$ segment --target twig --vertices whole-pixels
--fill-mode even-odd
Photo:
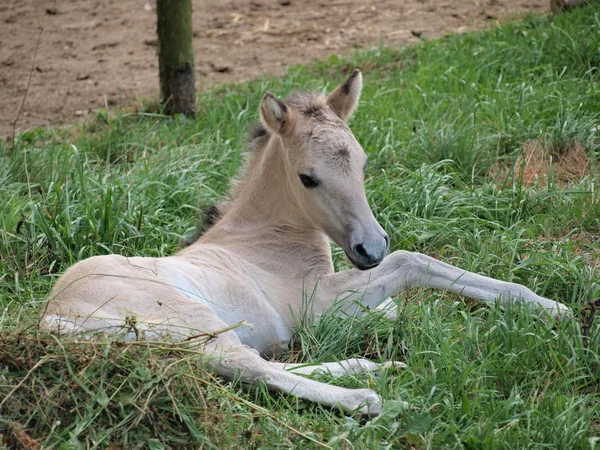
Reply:
[[[37,53],[43,32],[45,28],[48,24],[50,20],[50,16],[43,24],[40,29],[34,49],[31,66],[26,87],[25,93],[22,100],[21,104],[16,117],[12,124],[11,148],[14,147],[16,126],[19,119],[23,111],[25,102],[29,91],[30,86],[33,73],[35,69],[35,64]],[[25,160],[25,168],[27,176],[27,181],[29,186],[29,175],[27,172],[27,165]],[[54,0],[51,10],[55,10],[57,0]],[[29,196],[31,196],[31,192],[29,192]]]
[[[592,325],[596,312],[600,310],[600,297],[590,302],[590,304],[582,309],[582,324],[583,338],[582,336],[584,350],[584,354],[587,358],[588,354],[589,338],[589,331]],[[587,313],[589,310],[589,316]]]
[[[188,337],[183,341],[185,342],[202,337],[208,337],[207,342],[219,335],[223,333],[234,329],[243,326],[250,325],[244,320],[232,325],[216,331],[212,332],[202,332]]]
[[[47,355],[46,355],[35,364],[29,371],[25,376],[9,393],[0,403],[0,411],[4,404],[11,396],[11,395],[19,389],[30,375],[40,366],[46,362],[46,361],[51,358]]]

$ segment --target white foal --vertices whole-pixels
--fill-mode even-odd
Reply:
[[[567,306],[539,296],[522,286],[470,273],[421,254],[397,250],[386,258],[390,240],[374,217],[367,202],[363,184],[367,157],[345,122],[358,104],[363,76],[355,69],[349,79],[326,97],[310,93],[294,94],[285,104],[268,92],[260,105],[261,125],[254,133],[249,160],[214,226],[192,245],[167,258],[126,258],[118,255],[98,256],[79,262],[69,269],[53,288],[42,322],[47,328],[71,331],[120,329],[133,315],[139,327],[146,327],[150,333],[182,338],[226,329],[203,346],[218,374],[229,379],[239,376],[246,383],[264,382],[270,389],[282,391],[326,405],[373,415],[379,413],[382,399],[369,389],[344,389],[298,376],[322,369],[334,374],[373,371],[402,363],[375,364],[361,359],[321,365],[286,365],[263,360],[258,353],[276,355],[288,345],[293,333],[293,316],[301,313],[303,293],[310,295],[315,316],[321,315],[339,298],[348,298],[346,312],[354,313],[359,302],[374,309],[388,297],[415,285],[445,290],[490,303],[514,301],[530,302],[540,311],[555,316],[568,312]],[[342,247],[357,269],[334,273],[330,251],[329,238]],[[244,320],[248,326],[231,327]]]

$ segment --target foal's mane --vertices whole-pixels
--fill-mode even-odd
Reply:
[[[202,210],[200,219],[195,231],[191,236],[183,237],[180,243],[180,248],[186,247],[194,243],[224,216],[231,200],[237,196],[238,187],[245,176],[253,161],[260,156],[271,138],[272,134],[260,121],[250,127],[247,142],[247,151],[244,155],[244,164],[233,181],[230,190],[223,200]],[[312,91],[300,91],[292,93],[284,102],[303,116],[325,121],[323,108],[326,104],[326,98],[323,94]]]

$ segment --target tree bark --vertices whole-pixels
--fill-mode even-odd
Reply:
[[[192,11],[191,0],[157,0],[157,22],[158,44],[159,70],[161,101],[165,114],[182,113],[188,116],[194,116],[196,111],[195,98],[194,65],[192,25]]]

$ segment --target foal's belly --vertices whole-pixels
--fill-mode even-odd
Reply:
[[[202,303],[211,309],[222,321],[231,326],[244,322],[244,324],[233,329],[243,343],[267,355],[277,354],[285,350],[292,336],[293,331],[286,317],[282,317],[271,303],[267,293],[263,290],[255,279],[243,273],[229,270],[223,270],[218,266],[192,264],[181,258],[172,257],[163,259],[165,265],[163,274],[171,285],[190,300]]]

